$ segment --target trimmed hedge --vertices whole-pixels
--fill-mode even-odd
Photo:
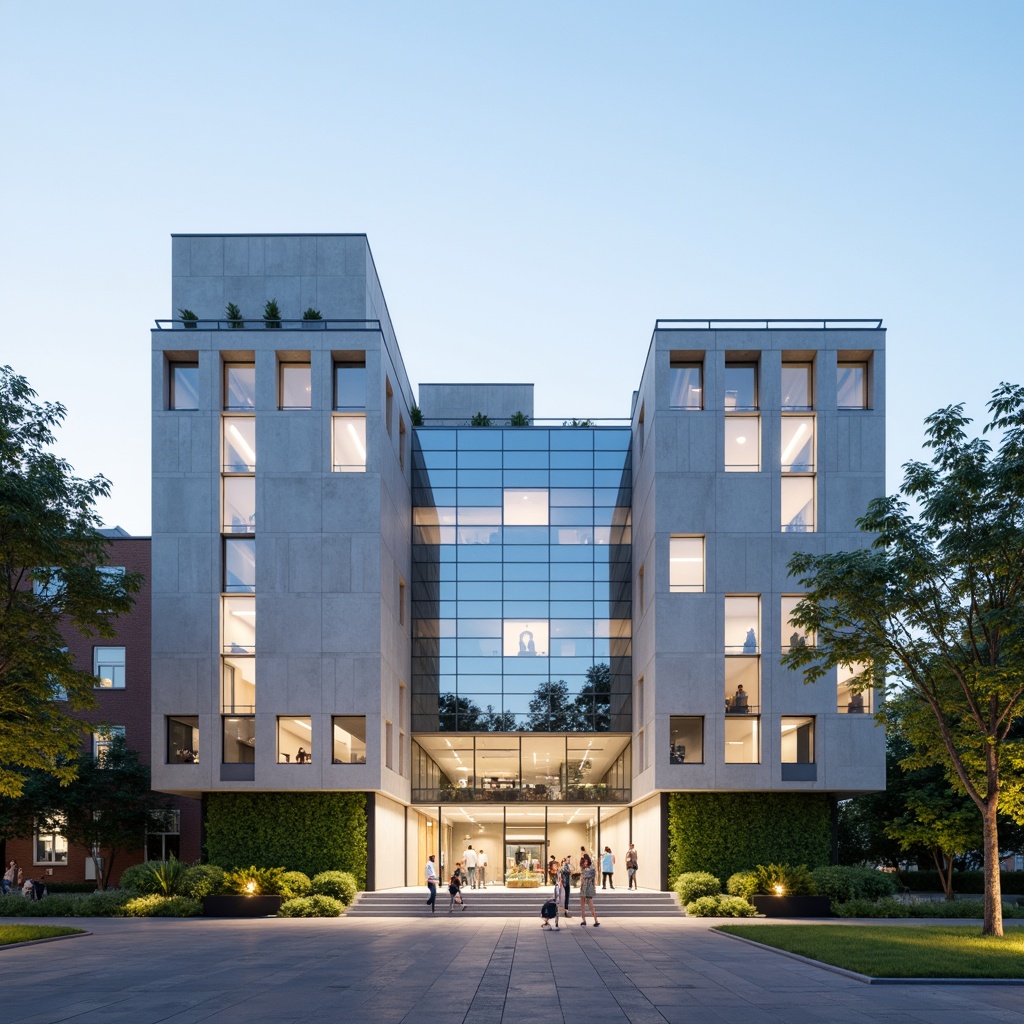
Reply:
[[[686,912],[688,916],[697,917],[752,917],[756,915],[756,910],[747,900],[737,896],[719,894],[700,897],[686,905]]]
[[[362,793],[318,793],[209,793],[206,799],[206,851],[209,862],[231,869],[254,865],[267,867],[284,865],[289,871],[300,871],[311,877],[324,871],[343,870],[353,874],[360,889],[366,886],[367,834],[366,795]]]
[[[85,894],[66,893],[49,895],[38,901],[26,899],[19,894],[0,897],[0,917],[124,917],[124,907],[131,897],[130,893],[118,890],[109,890]]]
[[[356,880],[351,873],[339,871],[327,871],[314,876],[311,882],[311,890],[313,895],[326,896],[337,900],[347,906],[353,901],[358,891]]]
[[[125,915],[131,917],[190,917],[202,915],[202,906],[200,902],[183,896],[175,896],[167,897],[155,894],[134,897],[123,906]]]
[[[827,866],[816,868],[811,875],[817,894],[829,897],[833,905],[861,899],[874,900],[894,895],[900,887],[892,874],[868,868],[852,866]]]
[[[897,877],[898,884],[913,892],[942,892],[942,885],[936,870],[902,871]],[[984,894],[984,871],[953,871],[953,892],[964,894]],[[1002,871],[1000,875],[1002,892],[1016,895],[1024,895],[1024,871]]]
[[[718,896],[721,892],[721,883],[719,879],[707,872],[687,872],[678,876],[673,887],[684,907],[696,900],[701,898]]]
[[[313,895],[291,899],[284,902],[278,912],[278,917],[339,917],[344,910],[344,905],[340,900],[324,895]]]
[[[855,900],[832,907],[834,914],[842,918],[925,918],[984,919],[984,902],[979,900],[962,900],[915,903],[905,903],[890,897],[875,901]],[[1024,908],[1008,903],[1003,903],[1003,918],[1024,919]]]
[[[669,796],[669,879],[691,871],[707,871],[723,879],[758,864],[805,864],[810,868],[827,865],[830,857],[831,823],[829,800],[826,794],[763,793],[674,793]]]

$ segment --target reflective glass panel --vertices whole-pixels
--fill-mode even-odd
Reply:
[[[312,736],[312,726],[310,717],[279,716],[277,720],[278,729],[277,752],[278,763],[299,764],[311,764]]]
[[[670,542],[670,592],[703,592],[705,585],[704,558],[704,537],[671,537]]]
[[[243,473],[255,471],[256,455],[255,451],[256,443],[256,424],[255,417],[248,416],[244,417],[222,417],[223,441],[223,471],[230,473]]]
[[[229,411],[251,411],[255,409],[255,364],[240,364],[226,363],[224,367],[224,410]]]
[[[669,763],[674,764],[700,764],[704,761],[703,740],[704,718],[696,716],[670,716],[670,734]]]
[[[815,468],[815,418],[811,416],[783,416],[781,422],[781,472],[786,473],[795,472],[804,473],[813,472]]]
[[[183,411],[197,410],[199,406],[199,371],[198,364],[192,363],[177,363],[171,365],[169,405],[171,409]]]
[[[340,415],[333,417],[333,472],[366,472],[366,415]]]
[[[781,527],[783,532],[813,532],[815,528],[815,476],[783,476],[781,482]]]
[[[724,406],[727,411],[754,410],[758,408],[757,387],[757,364],[727,364],[724,371],[725,377],[725,387]]]
[[[670,367],[669,385],[670,407],[678,409],[695,410],[701,410],[703,401],[702,368],[701,364],[691,364],[673,363]]]
[[[366,371],[365,362],[340,362],[335,365],[335,385],[334,406],[335,410],[356,409],[366,409]]]
[[[725,421],[725,470],[733,472],[757,472],[760,468],[759,416],[726,416]]]
[[[282,363],[280,367],[280,408],[285,409],[310,409],[312,404],[311,369],[310,364],[292,363]]]
[[[782,410],[803,410],[812,408],[812,363],[783,363],[781,369],[782,400],[781,404]]]
[[[228,476],[223,478],[223,517],[222,532],[227,533],[252,533],[255,529],[255,476]]]
[[[838,363],[837,368],[837,408],[842,409],[867,409],[867,367],[865,363]]]
[[[781,740],[780,744],[781,764],[792,763],[809,764],[815,762],[814,741],[814,718],[807,716],[783,716],[781,720]]]

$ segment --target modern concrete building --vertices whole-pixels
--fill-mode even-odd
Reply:
[[[618,422],[537,424],[530,384],[420,384],[419,404],[409,383],[365,235],[173,237],[173,319],[157,321],[153,339],[153,730],[155,788],[179,794],[355,791],[367,794],[370,889],[418,883],[428,851],[451,863],[470,845],[487,853],[489,879],[535,873],[548,856],[589,848],[638,846],[647,885],[666,885],[666,795],[673,792],[851,794],[884,788],[884,737],[871,716],[871,694],[851,694],[850,671],[811,687],[778,662],[790,644],[812,642],[788,622],[798,595],[785,567],[794,550],[838,550],[865,544],[854,521],[884,488],[884,331],[879,321],[657,322],[640,386]]]

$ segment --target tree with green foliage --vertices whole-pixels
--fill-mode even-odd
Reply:
[[[575,699],[572,711],[572,727],[577,731],[609,731],[611,727],[611,669],[607,663],[600,663],[590,667],[586,673],[587,681]]]
[[[140,573],[106,573],[108,541],[100,534],[95,502],[110,493],[110,483],[100,475],[86,480],[74,476],[70,465],[50,450],[67,410],[58,403],[39,403],[27,380],[7,366],[0,368],[0,582],[0,770],[0,795],[20,796],[26,778],[21,769],[46,771],[65,783],[74,778],[83,729],[90,728],[84,714],[95,706],[92,672],[76,668],[61,630],[74,629],[86,636],[114,637],[114,619],[128,612],[143,581]]]
[[[998,825],[1000,810],[1018,821],[1024,820],[1024,745],[1013,729],[1024,714],[1024,387],[1003,383],[992,393],[985,432],[1001,435],[996,449],[983,437],[969,437],[963,404],[941,409],[926,419],[926,447],[931,450],[931,461],[906,463],[901,494],[874,499],[857,525],[873,539],[869,549],[821,554],[797,553],[788,566],[806,592],[791,618],[817,644],[790,648],[782,664],[803,670],[806,682],[816,681],[838,666],[864,666],[853,682],[862,690],[892,677],[906,697],[902,716],[913,720],[910,734],[919,765],[928,761],[945,766],[977,808],[982,818],[985,881],[984,935],[1003,934]]]
[[[467,698],[459,696],[453,693],[444,693],[439,695],[438,701],[439,713],[439,731],[476,731],[480,726],[481,710],[477,704]]]
[[[528,705],[529,713],[525,729],[538,732],[561,732],[572,731],[575,720],[575,705],[569,698],[568,684],[562,679],[542,683],[535,692]]]
[[[98,888],[105,889],[118,856],[125,851],[143,848],[147,829],[163,805],[163,799],[151,790],[150,768],[141,762],[138,753],[127,746],[123,737],[116,735],[111,737],[100,756],[94,757],[91,752],[81,753],[76,760],[76,778],[64,786],[52,775],[38,771],[27,793],[27,802],[34,805],[35,826],[42,830],[60,833],[71,844],[82,846],[91,852],[95,867]]]

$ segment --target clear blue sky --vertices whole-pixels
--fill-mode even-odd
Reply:
[[[924,415],[959,400],[980,420],[987,395],[1001,378],[1024,383],[1021,358],[1024,1],[596,2],[437,3],[179,0],[167,3],[2,0],[0,223],[0,353],[45,396],[70,408],[59,447],[82,475],[103,471],[115,484],[102,516],[136,533],[149,532],[149,326],[170,310],[171,232],[367,232],[412,382],[533,380],[539,416],[626,416],[657,317],[883,317],[888,332],[889,490],[898,486],[900,464],[918,456]]]

